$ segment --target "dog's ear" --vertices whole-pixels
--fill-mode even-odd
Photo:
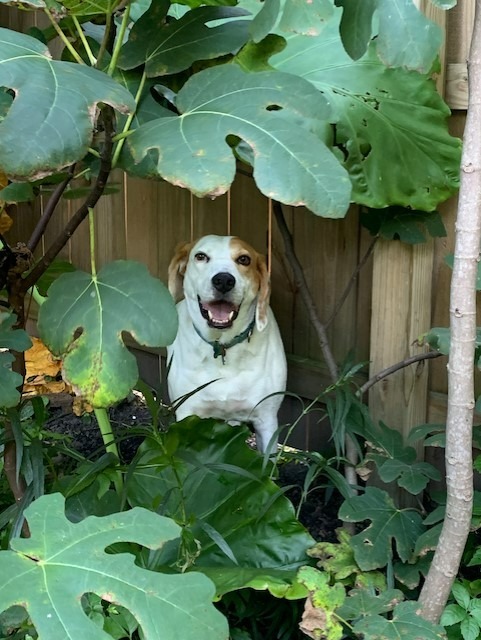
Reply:
[[[183,298],[183,281],[191,248],[194,244],[190,242],[183,242],[177,246],[173,257],[169,265],[168,272],[168,288],[176,303]]]
[[[256,326],[259,331],[263,331],[267,325],[268,321],[268,314],[267,314],[270,296],[270,279],[264,256],[257,254],[257,262],[256,266],[260,283],[257,301],[256,312]]]

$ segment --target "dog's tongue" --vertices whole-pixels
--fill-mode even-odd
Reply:
[[[211,315],[211,321],[221,324],[226,324],[230,322],[232,318],[231,315],[236,309],[235,306],[225,301],[218,301],[220,302],[215,302],[203,304],[203,306]]]

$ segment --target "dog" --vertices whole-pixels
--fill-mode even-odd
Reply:
[[[175,341],[167,348],[169,367],[167,380],[170,399],[174,402],[191,393],[176,409],[176,419],[180,420],[189,415],[219,418],[231,423],[250,422],[255,430],[257,448],[262,452],[272,452],[277,445],[278,413],[286,386],[287,371],[285,354],[277,323],[269,305],[270,289],[269,276],[264,257],[236,236],[207,235],[195,242],[179,244],[169,267],[168,288],[177,304],[179,327]]]

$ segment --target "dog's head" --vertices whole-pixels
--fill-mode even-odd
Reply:
[[[203,321],[212,329],[228,329],[232,327],[237,318],[244,319],[244,324],[251,315],[254,304],[257,330],[262,331],[267,324],[267,312],[270,290],[268,273],[264,257],[256,252],[252,247],[237,237],[208,235],[192,243],[184,243],[178,246],[169,267],[169,289],[176,302],[184,296],[191,315],[199,329]]]

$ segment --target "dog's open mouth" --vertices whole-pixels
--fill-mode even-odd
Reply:
[[[210,327],[220,329],[230,328],[237,317],[239,310],[239,306],[225,300],[221,300],[209,302],[203,302],[198,298],[199,307],[202,315],[207,321]]]

